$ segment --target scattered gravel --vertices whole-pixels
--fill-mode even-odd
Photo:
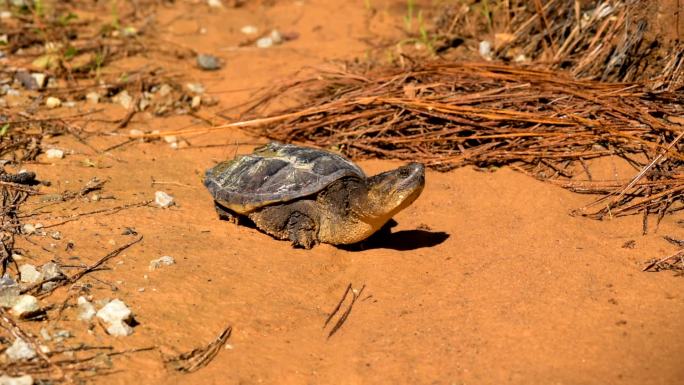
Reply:
[[[174,258],[170,256],[162,256],[162,257],[150,261],[149,268],[150,271],[152,271],[160,268],[164,266],[167,266],[174,265],[176,262]]]

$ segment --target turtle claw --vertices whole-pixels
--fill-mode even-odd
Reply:
[[[288,233],[288,237],[292,242],[293,246],[297,247],[297,245],[306,249],[310,249],[317,244],[316,229],[315,222],[307,216],[299,212],[295,212],[290,217],[287,224]]]

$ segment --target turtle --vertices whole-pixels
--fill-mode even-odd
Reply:
[[[395,169],[369,177],[354,163],[341,155],[325,150],[277,142],[271,142],[255,149],[251,154],[237,156],[233,159],[221,162],[206,171],[204,184],[212,195],[220,219],[241,223],[241,219],[247,218],[260,230],[278,239],[291,241],[294,246],[309,249],[319,243],[338,245],[347,245],[361,242],[383,227],[395,214],[407,207],[419,197],[425,185],[425,168],[422,163],[412,162]]]

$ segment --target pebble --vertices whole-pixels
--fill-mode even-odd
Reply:
[[[19,297],[20,293],[20,288],[14,280],[6,273],[0,280],[0,307],[12,308],[17,301]]]
[[[201,97],[197,95],[192,98],[191,105],[192,108],[198,108],[201,104]]]
[[[44,341],[49,341],[53,338],[50,335],[49,331],[44,327],[42,328],[41,328],[39,332]]]
[[[1,12],[0,13],[0,19],[8,19],[12,17],[12,13],[8,11],[3,11]]]
[[[98,104],[100,100],[100,96],[99,93],[93,91],[88,93],[87,93],[85,97],[88,102],[92,104]]]
[[[21,338],[17,338],[14,342],[5,352],[5,353],[10,361],[15,361],[25,359],[31,359],[36,357],[36,353],[35,349]]]
[[[54,231],[49,233],[50,237],[56,240],[60,240],[62,237],[62,236],[61,232],[58,231]]]
[[[119,104],[125,109],[129,110],[133,102],[133,98],[130,96],[126,90],[123,90],[112,98],[112,101]]]
[[[125,303],[118,299],[114,299],[108,303],[98,311],[96,315],[106,323],[108,334],[116,336],[127,336],[133,333],[133,329],[126,323],[132,320],[132,312],[125,304]]]
[[[91,302],[83,296],[79,296],[77,302],[79,310],[78,319],[82,321],[89,321],[95,316],[96,312],[95,308]]]
[[[52,148],[54,149],[49,149],[46,151],[46,155],[48,159],[60,159],[64,158],[64,151],[59,149],[56,149]]]
[[[41,73],[32,73],[31,76],[34,80],[38,88],[42,88],[45,87],[46,83],[47,77],[45,74]]]
[[[64,275],[60,268],[56,263],[53,262],[49,262],[44,264],[41,268],[42,274],[43,272],[44,279],[50,279],[58,277]]]
[[[47,280],[59,277],[64,276],[63,272],[61,270],[58,265],[53,262],[49,262],[40,267],[43,275],[43,279]],[[41,287],[42,290],[50,290],[59,283],[56,282],[45,282]]]
[[[20,71],[15,74],[15,79],[20,82],[25,89],[30,90],[35,90],[39,88],[37,83],[35,79],[27,72],[23,71]]]
[[[37,298],[33,296],[29,295],[21,295],[18,299],[16,303],[12,306],[11,311],[14,315],[20,318],[28,314],[35,312],[40,309],[39,303]]]
[[[19,265],[20,281],[24,283],[34,283],[38,282],[42,280],[42,274],[38,271],[34,265],[28,264],[24,264],[20,266]]]
[[[149,270],[152,271],[160,268],[164,266],[169,266],[175,264],[176,262],[174,258],[170,256],[162,256],[162,257],[150,261],[149,266]]]
[[[174,198],[170,195],[162,191],[158,191],[156,192],[155,193],[155,204],[156,204],[161,208],[166,208],[172,206],[174,203]]]
[[[17,377],[11,377],[3,374],[0,378],[0,385],[33,385],[34,381],[31,375],[25,375]]]
[[[217,70],[221,68],[221,63],[220,59],[215,56],[207,54],[199,54],[197,57],[197,64],[201,69],[209,71]]]
[[[241,33],[245,34],[246,35],[252,35],[258,33],[258,28],[252,25],[245,25],[240,29]]]
[[[277,30],[273,29],[269,35],[261,38],[256,41],[256,46],[259,48],[268,48],[274,45],[278,45],[278,44],[282,43],[283,39],[281,33]]]
[[[492,46],[491,42],[487,41],[488,40],[484,40],[479,43],[479,52],[482,57],[487,60],[492,60],[492,51],[491,53]]]
[[[62,103],[60,99],[56,97],[48,97],[45,103],[46,107],[51,108],[56,108],[60,106],[61,106]]]
[[[163,140],[167,143],[174,143],[178,142],[178,138],[176,136],[172,135],[166,135],[168,136],[163,136]]]
[[[189,91],[197,94],[201,94],[204,93],[205,89],[203,85],[199,83],[188,83],[187,82],[186,87]]]
[[[162,84],[159,89],[158,92],[159,95],[163,97],[167,96],[172,92],[172,88],[170,85],[166,84]]]
[[[222,1],[220,0],[207,0],[208,5],[213,8],[222,8],[223,6]]]

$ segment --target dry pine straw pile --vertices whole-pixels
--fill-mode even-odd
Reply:
[[[385,69],[368,73],[329,72],[293,82],[271,90],[256,101],[248,111],[258,113],[293,94],[307,93],[302,104],[256,121],[266,123],[253,131],[273,139],[337,149],[354,158],[376,157],[420,161],[437,170],[446,170],[465,165],[484,167],[509,165],[544,180],[550,180],[574,191],[603,194],[602,198],[577,212],[596,218],[640,213],[657,215],[658,220],[666,214],[684,208],[684,129],[682,122],[684,96],[681,92],[653,91],[645,84],[609,83],[577,80],[556,72],[487,63],[438,63],[417,65],[411,69]],[[635,178],[630,181],[602,181],[593,179],[587,161],[604,156],[619,156],[635,167]]]

